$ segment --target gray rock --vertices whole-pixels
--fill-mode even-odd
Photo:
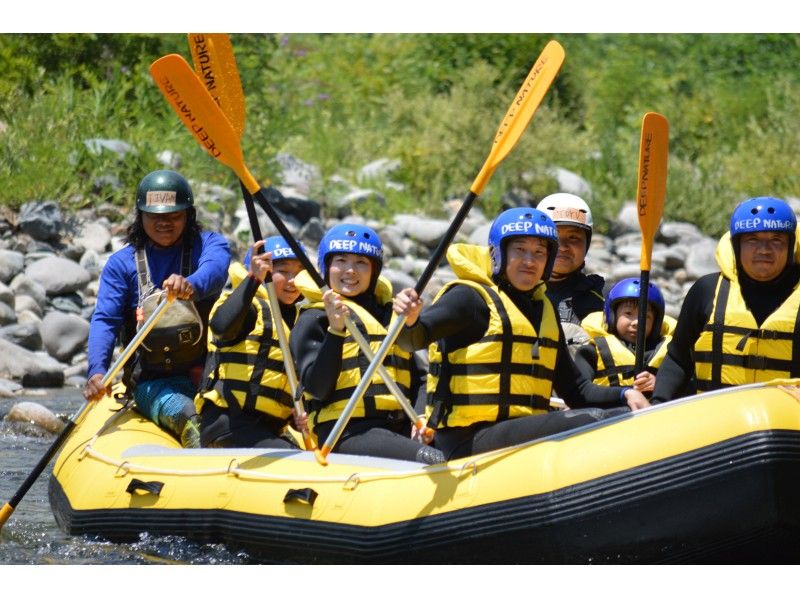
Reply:
[[[63,219],[59,206],[54,200],[27,202],[21,206],[17,222],[20,230],[29,235],[35,240],[46,241],[53,239],[58,239],[63,225]]]
[[[18,319],[17,315],[13,307],[12,307],[6,303],[0,303],[0,326],[3,326],[16,323]]]
[[[4,326],[0,328],[0,337],[31,351],[37,351],[42,350],[43,346],[38,324],[37,323],[20,323]]]
[[[10,286],[17,296],[26,295],[34,299],[39,305],[44,306],[46,302],[47,296],[46,290],[42,285],[28,277],[24,273],[20,273],[12,280]]]
[[[95,251],[91,249],[87,249],[81,257],[78,263],[83,268],[89,273],[93,280],[98,279],[103,267],[107,261],[107,257],[102,257]]]
[[[666,243],[670,244],[689,245],[705,237],[705,236],[693,223],[679,222],[663,222],[659,230],[658,239]]]
[[[276,154],[276,161],[281,169],[280,179],[283,185],[291,186],[299,190],[304,196],[308,196],[313,188],[318,187],[321,182],[320,168],[304,162],[289,154],[283,153]]]
[[[638,211],[635,202],[626,202],[622,207],[618,213],[615,221],[612,226],[613,231],[617,233],[639,231]]]
[[[13,406],[5,418],[5,421],[30,423],[55,434],[61,432],[65,425],[53,412],[38,403],[24,401],[18,403]]]
[[[491,222],[486,223],[477,227],[470,233],[468,238],[467,243],[479,245],[488,245],[488,237],[489,231],[491,227]]]
[[[556,181],[560,192],[571,193],[579,196],[588,202],[590,202],[592,191],[591,185],[584,179],[575,173],[566,169],[559,167],[552,167],[548,172]]]
[[[394,218],[394,223],[398,229],[402,231],[404,235],[420,243],[429,248],[435,248],[444,236],[450,225],[450,222],[444,220],[424,218],[413,215],[396,215]]]
[[[39,260],[31,264],[26,268],[25,273],[31,280],[40,284],[45,290],[47,295],[52,296],[65,294],[81,290],[91,281],[91,275],[76,262],[58,256],[54,256]]]
[[[312,218],[299,230],[298,237],[305,243],[309,243],[313,245],[318,245],[325,233],[326,229],[321,219],[319,218]]]
[[[395,171],[401,166],[401,162],[397,159],[382,158],[373,161],[361,168],[358,173],[357,178],[358,182],[365,182],[387,178],[391,173]]]
[[[693,280],[695,280],[707,274],[714,272],[718,272],[719,268],[716,262],[715,253],[718,241],[706,238],[694,244],[690,249],[685,261],[685,265],[688,277]]]
[[[107,223],[90,221],[83,224],[74,238],[74,243],[82,247],[87,251],[93,251],[98,254],[104,252],[110,246],[111,234]]]
[[[99,155],[104,151],[110,151],[118,155],[119,159],[124,159],[128,153],[134,151],[134,148],[129,144],[123,141],[114,139],[92,138],[84,141],[84,144],[92,154]]]
[[[177,170],[182,166],[182,159],[180,155],[170,150],[165,150],[156,154],[156,161],[168,169]]]
[[[76,293],[69,293],[69,294],[50,297],[49,304],[52,308],[61,312],[77,314],[81,314],[84,306],[82,297]]]
[[[41,314],[37,315],[37,314],[30,310],[25,309],[17,313],[18,319],[17,324],[25,324],[32,323],[38,325],[41,320]]]
[[[10,306],[14,307],[14,294],[13,290],[4,283],[0,282],[0,303],[4,303]]]
[[[64,382],[63,365],[44,352],[33,352],[0,338],[0,377],[20,380],[24,387],[62,387]]]
[[[384,268],[381,274],[391,282],[393,291],[393,295],[398,293],[401,290],[405,288],[413,288],[416,284],[417,280],[411,276],[402,271],[391,268]]]
[[[18,392],[23,389],[22,385],[10,380],[0,378],[0,397],[5,398],[13,397]]]
[[[14,251],[6,249],[0,249],[0,282],[7,283],[11,281],[16,275],[23,271],[25,263],[24,260],[24,254],[18,251]]]
[[[368,202],[374,202],[381,206],[386,206],[386,198],[374,189],[355,189],[338,199],[333,200],[332,205],[334,213],[337,218],[343,218],[352,214],[358,211],[357,207]]]
[[[40,318],[43,314],[43,309],[42,304],[38,303],[33,297],[23,294],[17,294],[14,298],[14,309],[17,314],[19,319],[21,312],[28,311],[35,313]]]
[[[44,347],[48,354],[61,362],[68,362],[72,356],[84,349],[89,334],[89,323],[81,317],[74,314],[52,311],[46,314],[39,327]]]

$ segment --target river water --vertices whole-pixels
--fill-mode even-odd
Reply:
[[[48,483],[52,467],[52,462],[21,501],[0,532],[0,564],[30,565],[39,564],[107,564],[120,565],[143,564],[246,564],[252,562],[245,552],[233,552],[224,546],[215,544],[201,545],[176,537],[149,537],[144,533],[135,544],[119,544],[84,536],[68,536],[59,529],[51,511],[48,499]],[[74,387],[36,392],[31,395],[22,395],[10,399],[0,398],[0,504],[6,504],[13,496],[55,439],[55,436],[31,425],[1,421],[15,402],[30,401],[44,405],[56,414],[67,418],[79,409],[83,400],[80,391]]]

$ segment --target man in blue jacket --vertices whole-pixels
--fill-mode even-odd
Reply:
[[[133,337],[137,328],[148,316],[162,290],[176,299],[126,366],[123,379],[140,412],[179,438],[184,447],[199,447],[199,433],[193,401],[201,377],[206,355],[206,332],[209,312],[226,282],[231,253],[227,240],[219,233],[202,230],[196,219],[192,190],[184,177],[173,171],[162,170],[149,173],[139,183],[136,194],[136,219],[127,232],[126,245],[110,256],[102,272],[95,310],[92,317],[88,342],[88,369],[84,395],[87,400],[97,400],[110,390],[101,383],[110,364],[117,337],[126,345]]]

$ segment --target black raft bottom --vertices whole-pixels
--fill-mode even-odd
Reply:
[[[372,528],[216,510],[119,509],[78,512],[72,509],[57,479],[51,476],[49,492],[52,509],[59,526],[68,534],[91,534],[117,541],[135,541],[143,531],[155,535],[180,535],[199,542],[220,542],[248,552],[251,557],[269,562],[306,563],[528,563],[800,563],[800,433],[793,431],[766,431],[743,436],[685,454],[542,495],[526,497]]]

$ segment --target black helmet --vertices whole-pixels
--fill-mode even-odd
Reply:
[[[193,206],[193,196],[191,188],[186,179],[176,172],[169,170],[156,170],[143,177],[137,188],[136,195],[136,206],[139,211],[153,213],[169,213],[184,210]]]

